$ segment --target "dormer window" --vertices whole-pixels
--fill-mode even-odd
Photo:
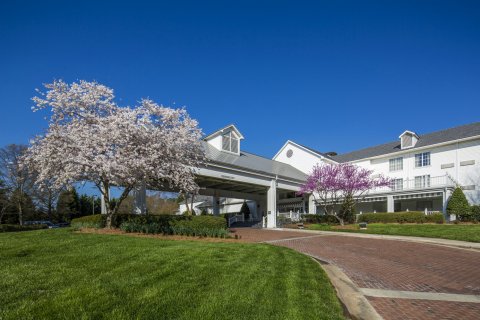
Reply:
[[[239,151],[239,140],[231,130],[227,133],[222,135],[222,150],[234,153],[238,153]]]
[[[411,131],[409,131],[407,130],[399,136],[401,144],[401,149],[405,149],[414,147],[416,144],[419,138],[417,134]]]
[[[240,151],[241,147],[239,142],[244,139],[243,135],[240,132],[234,125],[229,125],[205,137],[204,140],[210,145],[217,149],[217,150],[232,153],[240,156]]]

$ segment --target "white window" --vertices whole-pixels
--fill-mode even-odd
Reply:
[[[399,157],[399,158],[390,159],[389,162],[389,170],[392,171],[398,171],[403,170],[403,157]]]
[[[415,154],[415,167],[421,167],[430,166],[430,152],[424,152],[426,153]]]
[[[403,190],[403,179],[401,178],[399,179],[393,179],[391,180],[391,184],[390,186],[393,191],[402,190]]]
[[[239,140],[233,135],[231,131],[222,136],[222,148],[223,150],[235,153],[238,153],[239,151]]]
[[[416,176],[415,179],[415,188],[426,188],[430,187],[430,175],[424,175],[422,176]]]

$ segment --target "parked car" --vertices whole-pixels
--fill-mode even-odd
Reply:
[[[55,228],[59,228],[59,226],[55,224],[50,221],[44,220],[40,220],[38,221],[28,221],[24,222],[24,225],[44,225],[48,226],[49,229]]]
[[[62,222],[55,224],[59,227],[69,227],[70,225],[70,223],[68,222]]]

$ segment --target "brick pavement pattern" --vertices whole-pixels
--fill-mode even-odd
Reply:
[[[378,298],[368,297],[368,299],[372,305],[383,318],[391,320],[403,320],[407,319],[430,320],[476,320],[480,319],[480,304],[476,303],[465,303],[453,302],[404,299]]]
[[[300,252],[308,254],[338,266],[359,288],[366,288],[411,291],[480,295],[480,252],[471,250],[465,250],[422,243],[382,239],[374,239],[329,235],[316,235],[292,231],[282,231],[250,229],[238,229],[236,233],[242,236],[242,240],[254,242],[273,241],[272,244],[291,248]],[[372,304],[385,319],[480,319],[480,304],[437,301],[382,298],[368,297]]]

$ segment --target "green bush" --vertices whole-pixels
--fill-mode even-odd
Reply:
[[[469,204],[461,188],[457,187],[452,194],[448,201],[447,208],[447,214],[455,214],[460,221],[471,221],[471,209]]]
[[[377,223],[440,223],[444,223],[444,217],[442,213],[437,213],[429,215],[425,215],[424,212],[412,211],[408,212],[382,213],[365,213],[358,216],[358,222]]]
[[[480,206],[478,205],[473,205],[471,208],[471,221],[476,222],[480,222]]]
[[[5,232],[11,232],[30,231],[34,230],[47,229],[48,227],[49,226],[43,224],[39,225],[26,225],[8,224],[0,224],[0,233]]]
[[[307,214],[303,215],[302,214],[302,218],[303,222],[308,223],[323,224],[334,225],[338,225],[339,223],[338,219],[335,216],[331,215],[308,214]]]
[[[184,235],[199,236],[220,237],[224,237],[228,236],[228,232],[226,223],[225,219],[221,217],[211,216],[195,216],[191,219],[180,221],[173,221],[170,226],[173,234]]]
[[[81,217],[80,218],[72,219],[71,224],[72,227],[77,229],[84,228],[103,228],[105,225],[105,217],[104,215],[96,214],[98,215],[93,215]]]
[[[173,234],[202,236],[225,237],[228,235],[227,224],[225,218],[213,216],[195,216],[173,215],[146,215],[124,214],[112,215],[112,227],[121,229],[126,232],[133,232],[155,234]],[[77,228],[101,228],[105,226],[106,215],[92,215],[72,220],[72,227]]]

